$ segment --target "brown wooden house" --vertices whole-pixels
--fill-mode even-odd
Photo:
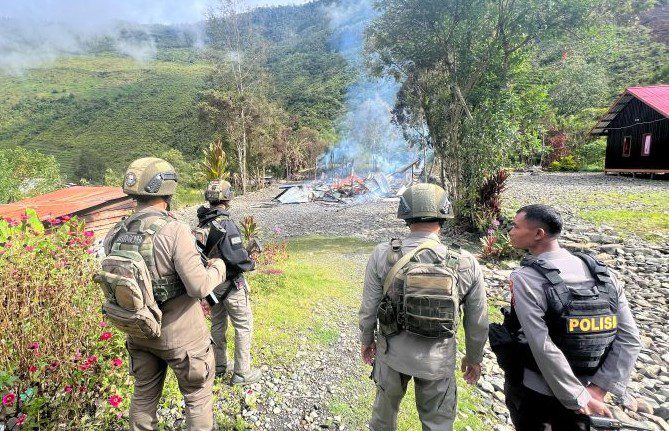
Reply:
[[[121,187],[93,187],[75,186],[54,191],[49,193],[8,204],[0,205],[0,217],[16,219],[25,214],[28,208],[35,210],[40,219],[46,223],[50,220],[66,216],[75,216],[86,223],[86,229],[93,231],[96,239],[102,239],[108,230],[116,223],[129,214],[135,206],[135,201],[123,193]]]
[[[599,121],[590,133],[597,136],[607,136],[607,142],[605,166],[605,172],[619,173],[623,172],[634,173],[669,173],[669,85],[659,85],[644,87],[630,87],[620,96],[609,110]]]

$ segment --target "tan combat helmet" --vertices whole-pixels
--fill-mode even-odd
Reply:
[[[231,184],[227,181],[223,180],[214,180],[209,182],[208,186],[205,192],[205,200],[208,202],[217,202],[224,201],[226,202],[231,200],[233,196],[232,188]]]
[[[445,190],[438,185],[425,183],[421,183],[409,187],[401,196],[397,214],[398,218],[405,220],[428,221],[441,220],[453,217],[451,203]]]
[[[124,193],[133,196],[170,196],[175,193],[177,184],[177,175],[173,166],[163,159],[151,157],[147,157],[138,159],[131,163],[124,177],[123,189]]]

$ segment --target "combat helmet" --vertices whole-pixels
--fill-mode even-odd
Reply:
[[[214,180],[210,181],[205,192],[205,200],[208,202],[219,202],[224,201],[226,202],[231,200],[233,196],[232,188],[231,184],[227,181],[223,180]]]
[[[400,199],[397,216],[400,219],[418,221],[433,221],[446,219],[452,217],[452,208],[451,203],[445,190],[438,185],[425,183],[420,183],[412,186],[405,190]]]
[[[170,196],[175,193],[177,184],[177,175],[173,166],[163,159],[151,157],[147,157],[138,159],[131,163],[125,174],[123,186],[124,193],[133,196]]]

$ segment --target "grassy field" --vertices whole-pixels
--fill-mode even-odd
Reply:
[[[578,215],[584,219],[599,224],[603,224],[611,226],[624,237],[630,233],[634,233],[643,238],[652,241],[662,237],[658,234],[669,235],[669,191],[649,194],[612,192],[606,193],[595,193],[587,196],[582,204],[578,204],[579,208]]]
[[[198,147],[210,138],[199,125],[194,107],[196,96],[203,86],[209,66],[203,63],[183,61],[154,61],[141,65],[128,58],[110,55],[65,57],[52,64],[30,70],[21,76],[0,75],[0,148],[19,145],[55,156],[68,180],[79,180],[74,176],[80,161],[93,167],[105,166],[120,170],[131,160],[139,156],[156,155],[172,146],[185,154],[195,154]]]

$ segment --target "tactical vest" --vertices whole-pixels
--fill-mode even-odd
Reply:
[[[531,267],[544,276],[546,280],[543,286],[547,300],[546,324],[552,341],[563,353],[575,374],[582,375],[592,375],[598,370],[608,353],[617,331],[618,294],[606,266],[589,255],[581,253],[572,253],[585,262],[596,284],[589,288],[580,288],[568,287],[559,274],[559,270],[544,260],[528,255],[520,261],[522,266]],[[528,368],[539,370],[535,363],[530,363]]]
[[[95,275],[95,281],[99,283],[107,299],[103,306],[103,311],[114,325],[128,334],[141,338],[156,338],[160,336],[161,314],[159,306],[169,300],[186,293],[185,287],[177,274],[161,277],[157,270],[154,254],[153,242],[155,234],[173,219],[169,216],[153,213],[144,213],[131,217],[121,223],[113,238],[111,252],[101,261],[101,270]]]
[[[381,334],[388,338],[402,330],[428,338],[449,338],[454,336],[457,326],[459,301],[457,285],[458,278],[457,271],[459,257],[450,251],[444,256],[439,255],[435,249],[441,243],[429,239],[405,255],[401,256],[401,242],[393,238],[387,258],[393,265],[384,281],[384,296],[377,314]]]
[[[221,214],[212,220],[209,220],[202,224],[200,224],[194,232],[196,238],[199,246],[202,247],[203,251],[208,258],[221,258],[220,251],[217,245],[224,238],[227,233],[221,222],[222,221],[226,221],[230,219],[228,215]]]

